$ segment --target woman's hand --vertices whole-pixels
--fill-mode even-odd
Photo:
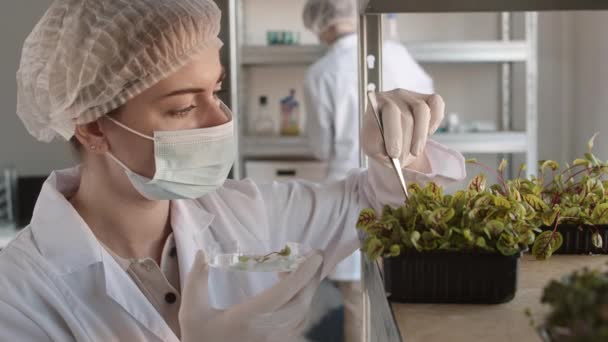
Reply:
[[[400,89],[387,92],[381,92],[376,94],[386,142],[386,152],[384,148],[382,137],[373,113],[369,105],[363,119],[362,130],[362,149],[367,155],[380,163],[392,167],[388,157],[399,159],[403,168],[412,165],[419,157],[423,156],[428,136],[436,131],[444,118],[445,104],[442,98],[438,95],[426,95]]]
[[[179,318],[182,338],[183,342],[217,341],[228,342],[245,342],[290,341],[300,334],[305,326],[308,316],[310,304],[320,282],[323,259],[319,252],[315,252],[306,259],[294,272],[284,275],[278,283],[260,294],[226,310],[217,310],[212,308],[209,299],[208,281],[209,267],[203,252],[199,250],[192,269],[185,284]]]

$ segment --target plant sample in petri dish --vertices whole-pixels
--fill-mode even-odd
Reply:
[[[256,246],[243,246],[235,243],[232,248],[224,248],[211,254],[209,265],[214,268],[233,271],[256,272],[291,272],[298,268],[298,267],[312,251],[312,249],[297,243],[289,242],[278,248],[268,248],[263,244]]]

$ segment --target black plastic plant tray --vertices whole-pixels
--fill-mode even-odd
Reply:
[[[477,304],[496,304],[508,302],[514,298],[517,289],[518,269],[520,254],[509,257],[496,254],[465,253],[449,252],[422,252],[408,251],[395,258],[384,258],[384,275],[385,287],[389,295],[389,301],[408,303],[454,303]]]
[[[563,245],[553,254],[608,254],[608,225],[601,225],[595,226],[601,235],[603,242],[603,248],[596,248],[592,242],[592,236],[595,231],[594,227],[582,225],[574,225],[564,224],[559,226],[558,224],[557,231],[561,233],[563,237]],[[547,227],[541,228],[546,231],[551,231],[554,229]]]

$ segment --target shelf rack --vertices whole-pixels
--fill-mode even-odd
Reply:
[[[496,41],[473,42],[463,42],[425,43],[412,47],[420,61],[444,63],[498,63],[501,67],[500,81],[501,89],[501,98],[498,119],[500,131],[494,133],[454,135],[445,140],[447,145],[463,153],[495,153],[501,158],[508,155],[510,160],[513,153],[522,153],[526,155],[526,164],[536,166],[538,159],[538,56],[537,50],[538,18],[536,13],[525,13],[525,40],[512,40],[512,17],[510,13],[500,13],[500,36]],[[366,60],[369,55],[375,56],[375,61],[381,61],[382,21],[381,11],[375,9],[380,5],[385,6],[389,3],[398,7],[411,2],[405,1],[386,1],[379,5],[379,1],[370,1],[366,8],[370,11],[362,17],[359,36],[360,60]],[[512,84],[514,63],[521,63],[525,65],[526,75],[526,107],[525,111],[526,127],[525,132],[513,132]],[[360,111],[367,106],[365,93],[370,86],[379,89],[378,85],[382,84],[381,75],[381,62],[374,66],[361,63],[360,75],[363,85],[360,89]],[[530,167],[527,171],[529,175],[535,173],[535,167]],[[361,156],[362,165],[365,166],[365,157]],[[398,8],[392,13],[399,13]]]
[[[445,42],[420,42],[404,44],[414,59],[421,63],[487,63],[524,62],[527,58],[527,45],[525,41],[449,41]],[[312,64],[324,55],[326,49],[317,45],[303,45],[299,46],[243,46],[242,51],[242,65],[287,65]]]

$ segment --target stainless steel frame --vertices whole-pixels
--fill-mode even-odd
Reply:
[[[382,277],[379,265],[362,254],[362,286],[363,318],[364,324],[362,334],[362,341],[385,342],[402,342],[401,337],[391,309],[386,299]],[[382,91],[382,66],[383,32],[382,28],[383,20],[383,15],[371,14],[373,15],[360,15],[359,20],[359,80],[360,124],[368,104],[367,91],[371,90]],[[360,165],[365,168],[368,162],[361,151]],[[375,306],[372,308],[372,301]]]
[[[501,124],[500,129],[504,131],[508,131],[512,130],[512,95],[511,91],[512,79],[512,65],[506,61],[501,67],[501,84],[502,82],[501,101],[502,105],[501,110],[501,116],[499,121]],[[504,44],[510,42],[512,37],[511,23],[512,19],[511,13],[504,12],[500,14],[501,36],[501,42]],[[525,49],[523,55],[523,61],[526,57]],[[526,48],[525,42],[523,45],[524,49]]]
[[[526,164],[529,166],[527,170],[527,175],[536,175],[536,166],[538,162],[538,94],[539,90],[538,85],[538,13],[534,12],[529,12],[525,14],[526,16],[526,35],[528,46],[528,58],[526,62],[526,128],[528,148],[526,155]]]
[[[221,23],[221,29],[219,37],[225,44],[221,51],[220,59],[227,73],[227,77],[223,83],[224,88],[229,91],[221,96],[222,101],[228,105],[233,111],[233,116],[237,148],[236,155],[240,156],[240,143],[241,117],[239,109],[240,105],[240,97],[238,91],[239,77],[240,73],[239,44],[240,40],[239,33],[237,26],[239,21],[237,17],[238,13],[237,6],[240,6],[241,1],[235,0],[215,0],[223,15],[223,19]],[[232,171],[232,178],[237,179],[241,179],[242,171],[241,158],[236,158]]]
[[[513,67],[512,63],[505,62],[501,66],[500,76],[501,80],[501,110],[499,120],[499,130],[504,131],[513,131],[513,121],[512,117],[513,113],[512,102],[513,101],[512,94]],[[502,12],[500,15],[500,29],[501,41],[503,44],[508,43],[512,40],[512,32],[511,28],[512,22],[512,15],[508,12]],[[505,153],[498,154],[498,164],[503,159],[507,160],[509,166],[507,170],[507,176],[512,179],[514,172],[513,159],[513,155],[503,151]],[[524,52],[524,59],[526,55]]]

